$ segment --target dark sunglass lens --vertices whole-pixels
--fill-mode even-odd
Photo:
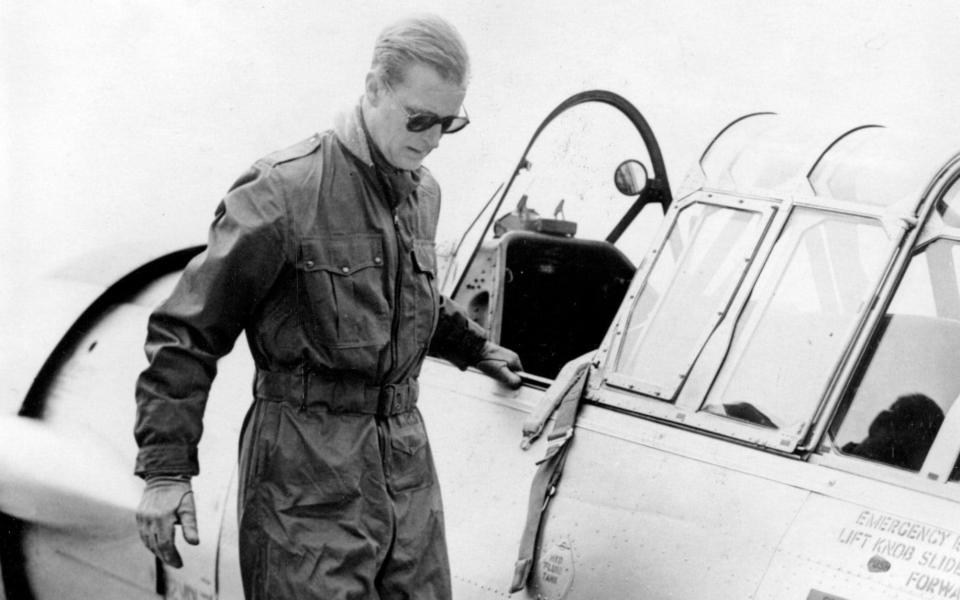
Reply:
[[[469,120],[463,117],[448,117],[443,120],[442,125],[442,132],[448,134],[457,132],[463,129],[469,122]]]
[[[418,114],[412,116],[408,119],[407,126],[408,131],[413,132],[422,132],[434,126],[437,122],[437,118],[431,115],[426,115]]]

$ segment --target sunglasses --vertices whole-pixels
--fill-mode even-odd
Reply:
[[[412,112],[396,100],[396,94],[390,84],[384,83],[385,86],[394,97],[396,106],[401,109],[407,118],[406,127],[407,130],[414,133],[426,131],[438,124],[440,125],[442,134],[450,134],[458,132],[467,126],[470,121],[465,107],[463,107],[464,116],[447,116],[441,117],[431,112]]]

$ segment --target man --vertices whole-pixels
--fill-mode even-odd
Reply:
[[[360,104],[337,120],[335,128],[260,160],[236,182],[216,212],[207,250],[189,264],[172,295],[150,318],[146,348],[150,364],[138,379],[136,437],[139,447],[136,472],[147,481],[137,518],[144,543],[169,565],[182,565],[174,544],[174,523],[179,523],[187,543],[198,543],[190,477],[198,473],[196,451],[204,406],[218,358],[229,352],[240,331],[245,331],[256,366],[255,399],[246,420],[241,441],[239,509],[241,569],[247,598],[450,598],[450,582],[440,495],[425,429],[416,405],[419,371],[428,349],[462,368],[472,365],[512,387],[520,386],[518,356],[486,340],[482,329],[437,291],[434,243],[439,207],[439,187],[421,163],[445,133],[455,133],[469,122],[462,107],[468,76],[468,56],[458,32],[438,17],[420,17],[399,22],[380,33]]]

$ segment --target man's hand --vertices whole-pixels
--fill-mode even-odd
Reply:
[[[180,523],[184,539],[191,545],[197,545],[199,541],[194,498],[189,479],[159,476],[148,479],[137,513],[137,520],[141,539],[152,552],[167,564],[177,568],[182,567],[182,560],[175,546],[174,535],[174,525]]]
[[[480,359],[476,366],[484,373],[513,389],[519,388],[522,382],[521,378],[516,372],[523,370],[519,357],[515,352],[487,340],[483,348]]]

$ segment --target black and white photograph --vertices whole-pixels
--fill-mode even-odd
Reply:
[[[0,600],[534,599],[925,600],[960,598],[960,55],[960,5],[952,0],[506,2],[502,0],[304,1],[0,0]]]

